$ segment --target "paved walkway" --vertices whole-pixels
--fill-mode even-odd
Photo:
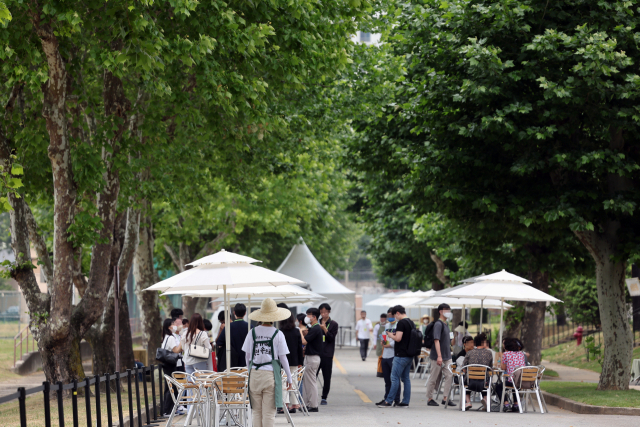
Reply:
[[[567,366],[543,360],[542,359],[542,364],[546,367],[555,371],[559,374],[559,378],[549,378],[549,380],[576,382],[584,382],[597,383],[599,380],[600,374],[589,370],[581,369]]]
[[[332,389],[328,399],[329,405],[320,407],[320,412],[307,417],[299,413],[291,415],[296,427],[341,426],[356,427],[425,426],[430,425],[459,426],[472,425],[476,427],[503,425],[517,425],[518,427],[551,426],[577,427],[604,426],[629,427],[638,425],[637,417],[625,416],[579,415],[549,405],[550,414],[530,413],[522,414],[512,413],[461,412],[455,408],[427,407],[425,380],[413,380],[412,395],[410,407],[406,409],[398,408],[380,409],[371,404],[382,399],[384,388],[383,380],[375,375],[377,363],[375,356],[362,363],[357,350],[337,350],[336,358],[339,364],[334,365]],[[283,415],[276,418],[276,426],[284,427],[288,425]],[[174,424],[182,427],[184,418]],[[474,407],[480,406],[475,402]]]

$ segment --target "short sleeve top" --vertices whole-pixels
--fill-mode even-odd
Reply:
[[[507,374],[512,374],[515,369],[525,366],[526,363],[524,354],[521,352],[506,351],[503,355],[502,361],[506,366],[507,370]]]

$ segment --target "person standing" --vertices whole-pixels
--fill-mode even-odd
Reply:
[[[381,361],[381,365],[385,386],[384,398],[375,405],[379,405],[383,404],[389,394],[392,382],[391,379],[391,375],[394,357],[394,353],[395,341],[388,336],[389,332],[396,332],[397,322],[391,313],[392,308],[389,308],[385,316],[386,318],[386,324],[380,329],[383,329],[379,340],[375,346],[382,348]],[[394,399],[394,405],[398,406],[400,402],[401,390],[399,387]]]
[[[306,313],[305,322],[308,326],[308,330],[301,340],[305,346],[305,353],[304,364],[306,368],[303,377],[304,385],[303,392],[303,396],[309,412],[318,412],[318,403],[317,374],[320,364],[323,347],[323,339],[324,335],[318,321],[321,312],[316,308],[309,308]]]
[[[338,333],[339,327],[338,323],[330,318],[331,306],[327,303],[322,303],[319,308],[321,318],[320,321],[320,326],[324,334],[324,343],[321,355],[320,366],[318,373],[321,369],[323,376],[324,384],[321,399],[321,405],[327,405],[327,398],[330,391],[332,374],[333,361],[335,350],[335,339]]]
[[[244,352],[242,350],[249,328],[248,322],[244,321],[244,317],[247,311],[246,307],[243,303],[239,303],[234,306],[233,311],[235,315],[235,320],[231,321],[230,327],[231,361],[230,366],[231,368],[238,367],[245,367],[246,365]],[[218,340],[225,340],[224,330]]]
[[[445,385],[444,390],[443,405],[456,406],[453,402],[447,401],[452,383],[453,375],[448,367],[452,364],[451,343],[451,332],[446,322],[452,319],[451,307],[447,304],[443,303],[438,306],[439,319],[434,322],[433,329],[433,344],[430,350],[430,374],[427,385],[428,406],[440,406],[433,398],[433,394],[440,375],[444,376]]]
[[[184,351],[184,357],[183,357],[186,373],[192,374],[197,370],[208,370],[208,357],[205,359],[192,356],[189,350],[189,346],[193,345],[202,346],[210,350],[211,350],[211,345],[206,331],[204,325],[203,319],[199,313],[194,313],[189,322],[189,327],[186,333],[181,338],[179,347],[179,351]]]
[[[217,357],[217,368],[218,372],[222,372],[226,370],[226,345],[223,334],[224,329],[225,325],[225,311],[220,311],[218,315],[218,320],[220,324],[219,330],[215,341],[216,349],[215,353]]]
[[[163,323],[163,339],[161,347],[175,353],[179,353],[179,340],[177,324],[181,324],[181,320],[177,319],[165,319]],[[165,389],[163,400],[163,408],[165,416],[169,416],[173,410],[174,404],[170,389],[171,385],[167,383],[167,387]],[[177,361],[176,365],[162,364],[162,368],[165,375],[171,377],[173,372],[183,371],[182,360],[180,357]],[[176,411],[176,415],[184,415],[180,408]]]
[[[171,309],[170,316],[173,319],[179,318],[178,319],[182,320],[184,316],[184,313],[182,309],[178,308]]]
[[[383,313],[380,315],[380,319],[379,323],[374,326],[373,333],[373,348],[376,352],[376,356],[378,357],[378,366],[377,377],[384,377],[382,369],[382,355],[384,347],[383,348],[382,338],[384,334],[386,336],[385,332],[387,320],[387,313]]]
[[[303,359],[302,338],[300,333],[296,326],[296,322],[295,318],[292,314],[290,317],[278,322],[279,328],[285,338],[289,352],[287,355],[288,362],[290,367],[302,368]],[[290,413],[296,413],[296,411],[300,406],[297,398],[296,393],[283,390],[283,404],[287,405]],[[288,306],[284,303],[278,303],[277,307],[288,309]],[[277,413],[284,413],[284,409],[279,409]]]
[[[409,319],[403,306],[398,305],[391,308],[391,314],[397,323],[395,332],[387,331],[387,337],[395,341],[394,352],[391,375],[391,387],[385,400],[376,406],[383,408],[391,407],[396,399],[400,392],[400,382],[404,383],[404,390],[402,402],[396,405],[398,407],[408,407],[411,395],[410,370],[412,365],[413,357],[409,355],[408,350],[411,333],[415,328],[415,324]]]
[[[426,314],[421,317],[421,323],[420,328],[423,335],[425,334],[427,325],[430,323],[430,316]]]
[[[262,323],[251,330],[251,334],[247,334],[241,349],[245,355],[245,364],[248,368],[249,376],[249,395],[252,412],[252,426],[257,427],[273,427],[275,420],[277,406],[282,408],[282,390],[283,392],[281,369],[285,371],[287,378],[287,391],[291,388],[292,379],[287,356],[289,352],[284,334],[273,326],[274,322],[283,320],[291,317],[291,312],[284,308],[278,308],[274,300],[266,297],[261,304],[261,308],[250,314],[249,319]]]
[[[361,319],[359,319],[356,325],[356,338],[360,343],[360,351],[362,362],[366,360],[368,348],[370,337],[373,331],[372,321],[366,317],[366,311],[361,311]]]

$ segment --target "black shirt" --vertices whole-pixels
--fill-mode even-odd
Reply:
[[[231,357],[232,358],[230,367],[245,367],[246,365],[245,353],[242,349],[245,340],[248,333],[248,323],[243,320],[238,320],[231,322],[230,331]],[[225,342],[225,330],[224,328],[216,343],[220,347],[224,348]]]
[[[414,322],[407,318],[404,318],[397,323],[396,333],[399,332],[404,332],[400,341],[395,343],[394,349],[395,351],[394,353],[396,357],[410,357],[407,353],[408,348],[410,339],[411,332],[415,327]]]
[[[290,366],[293,369],[299,365],[303,365],[303,353],[301,336],[299,328],[294,328],[289,330],[281,330],[285,338],[287,346],[289,350],[289,354],[287,354],[287,358]]]
[[[308,332],[305,338],[307,342],[305,349],[305,354],[308,356],[316,355],[321,356],[323,349],[323,338],[324,334],[318,323],[316,325],[308,329]]]
[[[338,333],[339,327],[338,323],[330,318],[329,318],[327,322],[327,333],[323,335],[325,335],[324,344],[321,356],[324,357],[329,357],[333,358],[335,351],[335,338]]]

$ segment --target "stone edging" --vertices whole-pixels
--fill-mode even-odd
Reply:
[[[546,402],[550,405],[556,406],[562,409],[581,414],[615,415],[621,415],[640,416],[640,408],[608,407],[590,405],[578,402],[544,391],[542,391]]]

